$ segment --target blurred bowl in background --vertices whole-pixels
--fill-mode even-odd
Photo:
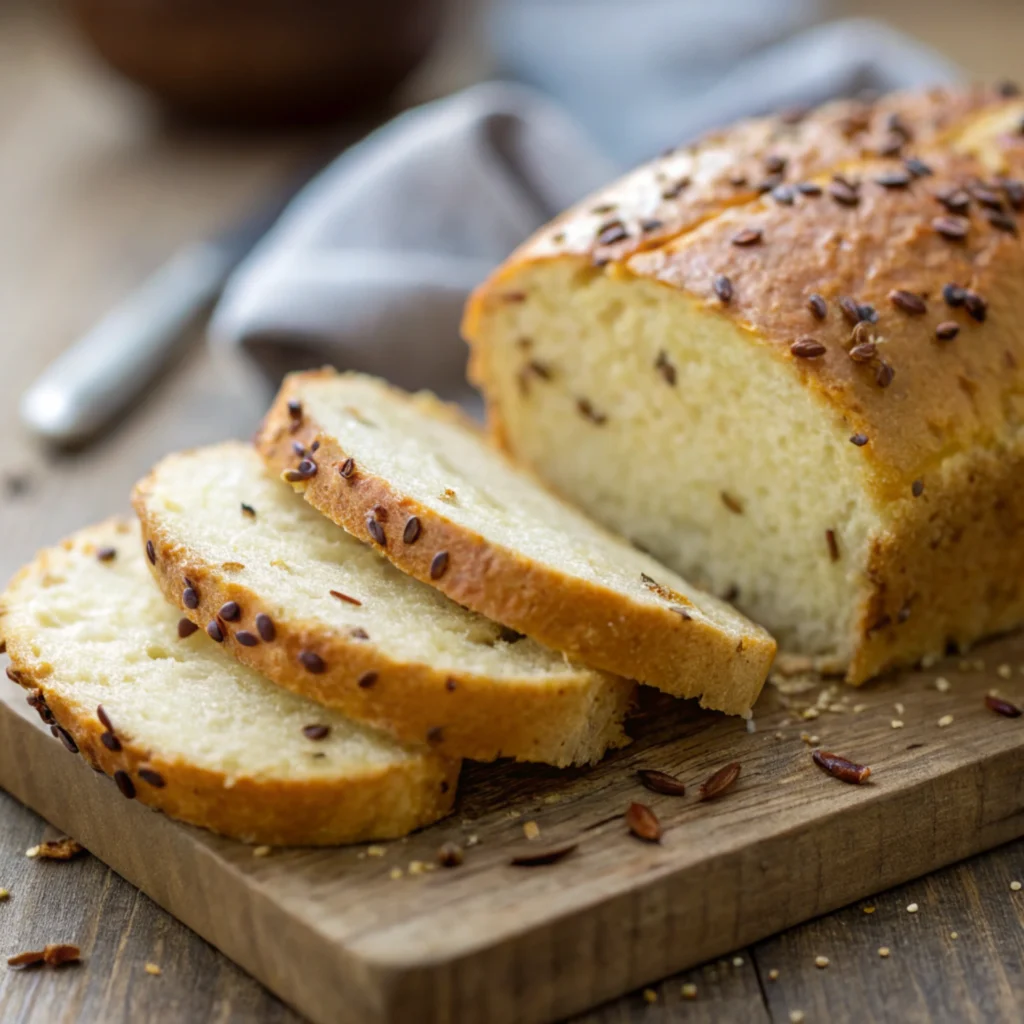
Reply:
[[[331,120],[374,105],[387,98],[429,52],[439,33],[444,0],[67,0],[78,25],[106,62],[178,113],[203,120],[240,124],[294,124]]]

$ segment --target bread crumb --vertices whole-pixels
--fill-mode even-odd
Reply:
[[[873,905],[869,905],[862,908],[863,913],[868,914],[873,914],[877,908]]]
[[[823,969],[829,966],[830,962],[829,958],[825,956],[820,955],[815,958],[815,966],[820,969]]]
[[[1015,892],[1020,891],[1022,887],[1022,882],[1015,880],[1010,882],[1010,889]]]
[[[735,956],[732,960],[732,965],[735,967],[741,967],[744,965],[744,961],[743,957],[739,956]]]
[[[897,715],[897,716],[901,716],[905,713],[905,708],[904,704],[900,702],[896,702],[894,705],[894,709]]]
[[[37,845],[27,849],[25,852],[25,856],[28,858],[35,858],[39,855],[40,847]]]
[[[252,856],[261,858],[269,856],[272,851],[272,846],[267,845],[256,846],[252,851]]]
[[[1010,679],[1012,675],[1012,667],[1008,664],[999,664],[996,670],[998,676],[1003,679]]]
[[[477,846],[480,842],[479,836],[476,834],[471,834],[466,838],[465,845],[467,848]]]
[[[649,1005],[657,1002],[658,998],[657,992],[652,989],[648,988],[643,990],[643,999]]]
[[[681,994],[684,999],[692,1000],[697,998],[698,989],[695,983],[690,982],[688,983],[684,983],[681,988]]]
[[[954,720],[954,716],[951,714],[946,714],[939,719],[937,724],[941,728],[947,727],[953,724]]]
[[[904,727],[903,721],[898,719],[893,719],[891,722],[891,729],[899,729]]]
[[[408,875],[419,875],[435,869],[435,865],[430,863],[419,860],[411,860],[408,866]]]
[[[951,931],[949,934],[950,939],[954,940],[958,939],[958,932],[956,931]]]
[[[779,978],[780,973],[778,969],[772,968],[774,969],[769,970],[768,975],[767,974],[769,980],[774,981]]]
[[[980,659],[976,659],[971,663],[971,667],[976,671],[981,672],[985,670],[985,664],[984,660]]]
[[[84,848],[75,840],[67,836],[56,839],[42,842],[26,851],[26,857],[65,861],[73,858],[84,852]]]
[[[541,831],[539,826],[536,822],[531,820],[524,823],[522,827],[526,840],[534,840],[540,837]]]
[[[510,819],[517,819],[522,816],[522,812],[518,810],[514,809],[506,810],[506,816]]]
[[[144,969],[147,974],[154,976],[158,976],[162,974],[161,968],[156,964],[151,962],[147,962]]]
[[[10,896],[9,891],[5,888],[0,888],[0,902],[6,901]]]
[[[918,903],[911,903],[906,907],[907,913],[917,913],[919,909]]]
[[[890,955],[890,951],[889,947],[883,946],[878,948],[878,955],[882,958],[888,958]]]
[[[755,720],[751,717],[746,720],[746,729],[747,733],[752,734],[757,732]]]
[[[943,693],[948,692],[951,688],[951,683],[947,678],[939,676],[935,679],[934,686],[937,691]]]
[[[805,1020],[805,1013],[801,1010],[792,1010],[789,1014],[789,1018],[790,1024],[802,1024]]]
[[[391,869],[389,876],[391,880],[397,880],[402,878],[404,873],[402,869],[396,866]]]
[[[386,853],[386,847],[375,844],[367,847],[366,852],[367,856],[374,857],[383,857]]]
[[[543,804],[556,804],[562,801],[564,795],[556,792],[544,796],[542,800]]]
[[[820,711],[814,707],[808,707],[801,713],[801,717],[805,720],[812,720],[817,719],[820,715]]]
[[[852,709],[855,714],[859,714],[864,712],[868,708],[868,704],[855,704]]]

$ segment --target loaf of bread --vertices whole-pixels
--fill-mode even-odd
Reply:
[[[457,410],[426,394],[410,396],[374,378],[325,370],[289,376],[255,441],[267,464],[287,478],[309,504],[374,548],[407,574],[428,583],[458,602],[593,667],[623,675],[731,713],[746,713],[757,697],[774,655],[774,641],[727,605],[707,595],[554,496],[487,443],[480,430]],[[619,468],[610,462],[604,471],[615,477]]]
[[[437,591],[401,573],[377,553],[316,512],[265,467],[251,446],[229,443],[165,458],[135,490],[134,503],[152,552],[151,568],[167,598],[240,660],[285,687],[435,752],[486,761],[505,756],[563,766],[597,761],[608,749],[628,742],[622,723],[634,697],[635,683],[568,663],[562,656],[459,606]]]
[[[485,393],[494,437],[563,494],[676,570],[728,598],[777,637],[783,650],[800,653],[854,681],[1024,622],[1024,445],[1018,430],[1024,411],[1024,255],[1018,217],[1024,206],[1024,100],[1008,89],[900,95],[748,123],[662,157],[570,211],[525,243],[473,296],[463,325],[472,349],[471,374]]]
[[[10,658],[9,677],[30,691],[29,700],[64,746],[113,778],[122,793],[181,820],[250,842],[293,845],[332,844],[401,836],[446,814],[453,802],[460,763],[423,750],[413,750],[276,686],[236,662],[202,632],[179,628],[180,616],[166,604],[148,574],[137,523],[110,522],[81,532],[57,547],[43,552],[16,576],[0,603],[0,633]],[[56,743],[54,756],[67,756]]]

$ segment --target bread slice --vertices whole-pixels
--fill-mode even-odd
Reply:
[[[405,572],[436,587],[455,600],[587,664],[648,683],[677,696],[700,697],[704,705],[733,713],[747,713],[758,695],[773,658],[774,641],[723,603],[698,591],[681,578],[556,498],[488,445],[478,429],[453,408],[426,394],[412,397],[372,378],[325,370],[288,377],[255,442],[270,467],[285,474],[309,504],[375,548]]]
[[[456,605],[434,589],[404,575],[374,551],[314,511],[265,468],[253,448],[235,442],[169,457],[135,488],[134,503],[153,553],[153,571],[167,597],[195,622],[224,640],[225,648],[278,683],[406,740],[446,753],[488,761],[503,755],[560,766],[597,761],[608,748],[628,742],[622,726],[636,687],[630,682],[567,663],[561,656]]]
[[[462,328],[472,347],[471,373],[485,394],[493,433],[510,455],[608,527],[625,533],[675,570],[723,595],[772,632],[782,647],[859,682],[881,671],[1024,623],[1024,519],[1022,411],[1024,343],[1019,311],[1024,252],[1017,234],[1024,201],[1024,97],[975,89],[898,95],[872,104],[835,103],[798,121],[776,118],[741,124],[659,158],[572,209],[532,237],[476,291]]]
[[[282,845],[326,845],[400,836],[445,816],[454,800],[460,762],[402,746],[392,739],[279,688],[229,657],[201,631],[181,638],[178,614],[166,604],[147,572],[137,524],[111,521],[78,533],[58,547],[44,551],[14,578],[0,605],[0,629],[11,663],[7,675],[32,692],[29,699],[68,749],[79,751],[93,767],[113,776],[122,793],[184,821],[248,842]]]

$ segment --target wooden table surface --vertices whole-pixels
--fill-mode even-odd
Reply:
[[[184,241],[226,223],[319,151],[325,139],[306,136],[230,138],[172,128],[153,118],[148,108],[88,62],[48,11],[0,2],[0,437],[0,577],[6,579],[36,548],[104,514],[127,509],[128,486],[160,455],[175,448],[251,432],[264,397],[215,371],[197,337],[113,437],[77,456],[56,456],[33,445],[17,427],[17,396],[52,356]],[[587,1023],[694,1021],[936,1021],[1019,1022],[1024,1016],[1024,892],[1010,890],[1011,881],[1024,879],[1024,840],[819,919],[586,1015]],[[51,833],[44,821],[0,792],[0,886],[11,893],[0,905],[0,955],[63,940],[82,946],[84,963],[57,971],[15,972],[0,965],[0,1022],[30,1022],[299,1021],[294,1013],[229,961],[88,854],[66,864],[27,859],[23,852]],[[980,76],[1023,76],[1024,6],[1016,0],[945,4],[845,0],[837,9],[882,14],[953,55]],[[683,983],[696,984],[696,999],[683,998]],[[160,965],[160,976],[145,973],[147,961]]]

